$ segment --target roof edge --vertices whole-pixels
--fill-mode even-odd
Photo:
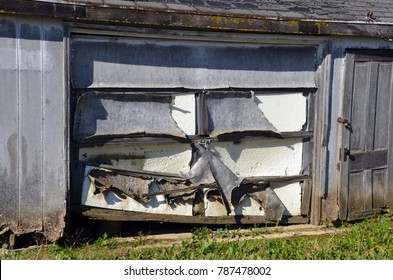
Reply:
[[[344,36],[365,36],[387,38],[393,37],[392,23],[332,21],[295,18],[269,17],[254,15],[206,12],[151,8],[136,6],[105,5],[99,4],[90,5],[80,4],[69,4],[50,2],[43,2],[20,0],[0,0],[0,14],[9,14],[60,18],[67,21],[76,21],[120,25],[174,29],[239,32],[295,35],[310,35],[329,36],[333,35]]]

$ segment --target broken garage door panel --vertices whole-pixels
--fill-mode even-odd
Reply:
[[[107,191],[111,189],[118,189],[123,193],[135,199],[141,199],[145,202],[149,201],[149,197],[142,197],[142,194],[149,193],[149,187],[153,180],[134,177],[122,175],[114,172],[110,172],[99,169],[93,169],[89,171],[88,176],[91,182],[94,183],[96,190],[93,194],[101,193]]]
[[[280,221],[286,208],[276,194],[270,187],[270,183],[265,183],[262,185],[255,185],[245,184],[240,188],[234,189],[232,195],[232,199],[234,203],[240,203],[245,197],[247,195],[255,200],[262,206],[265,211],[265,215],[267,219],[274,221]]]
[[[265,132],[279,134],[276,128],[268,120],[260,109],[255,101],[254,94],[251,92],[246,93],[242,92],[226,92],[210,91],[206,93],[206,104],[208,116],[208,125],[210,133],[210,137],[216,137],[223,134],[238,132]]]
[[[270,183],[266,182],[259,185],[249,184],[243,184],[243,182],[242,180],[241,187],[242,188],[235,188],[232,193],[232,202],[235,203],[241,203],[248,194],[265,191],[265,189],[269,187],[270,185]]]
[[[210,169],[208,158],[206,152],[205,154],[202,149],[202,154],[198,151],[199,157],[191,168],[188,174],[183,174],[183,176],[187,178],[192,183],[195,185],[208,185],[215,184],[215,179]]]
[[[91,182],[94,183],[96,189],[94,194],[101,193],[112,189],[116,189],[127,195],[137,200],[141,200],[146,203],[152,195],[164,194],[171,203],[174,199],[181,198],[184,200],[193,199],[197,190],[196,186],[192,186],[185,180],[174,180],[171,176],[164,180],[165,176],[155,177],[148,173],[140,176],[136,176],[120,174],[115,171],[109,171],[97,168],[89,171],[88,176]],[[153,193],[149,192],[149,188],[152,183],[157,183],[161,191]]]
[[[201,155],[201,158],[205,157],[207,161],[210,171],[214,178],[223,201],[225,207],[227,211],[227,214],[231,213],[231,207],[230,202],[232,202],[232,191],[240,186],[240,181],[238,177],[219,159],[208,149],[199,144],[195,144],[196,148]]]
[[[173,97],[157,95],[96,92],[87,92],[80,97],[77,103],[75,113],[73,137],[76,141],[81,142],[89,138],[106,137],[124,137],[132,135],[144,134],[149,135],[166,135],[175,137],[186,138],[186,134],[180,129],[171,114],[171,106]]]
[[[266,218],[273,221],[277,221],[281,220],[282,217],[285,210],[285,207],[275,192],[269,187],[264,190],[265,191],[255,192],[250,192],[248,195],[260,203],[265,210],[265,214]]]
[[[184,201],[188,200],[193,199],[195,198],[195,194],[198,189],[194,187],[190,187],[190,185],[182,184],[183,183],[176,184],[169,182],[162,182],[159,184],[159,188],[163,191],[168,193],[165,196],[169,203],[170,203],[177,199],[181,199]]]
[[[231,213],[231,204],[240,203],[244,198],[246,194],[258,201],[265,210],[267,218],[271,220],[281,220],[285,207],[273,190],[269,186],[268,181],[257,185],[248,183],[249,184],[241,184],[247,180],[238,178],[229,168],[206,147],[200,144],[195,144],[195,147],[200,155],[200,157],[191,169],[190,174],[195,176],[190,178],[198,179],[206,177],[213,176],[220,194],[222,200],[228,214]]]
[[[281,201],[270,187],[268,182],[259,183],[243,183],[251,180],[238,178],[229,168],[206,147],[196,143],[196,146],[200,157],[191,169],[196,172],[187,174],[188,178],[184,178],[171,174],[143,171],[124,170],[114,167],[104,165],[91,169],[88,173],[89,178],[96,188],[95,194],[116,189],[120,191],[124,194],[142,202],[148,202],[151,196],[164,195],[169,203],[193,200],[196,198],[196,194],[202,189],[218,189],[222,202],[227,210],[227,214],[231,213],[235,204],[241,203],[245,196],[247,195],[259,202],[265,210],[266,217],[271,220],[281,220],[285,208]],[[193,201],[193,214],[198,215],[203,214],[203,207],[204,203]],[[160,191],[150,192],[149,188],[153,183],[158,185]],[[208,174],[205,179],[203,172]],[[201,174],[195,175],[198,171]],[[213,183],[210,177],[213,177]],[[194,182],[190,181],[192,177]]]

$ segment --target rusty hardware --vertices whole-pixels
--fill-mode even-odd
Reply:
[[[342,118],[343,117],[338,117],[337,122],[342,124],[346,127],[348,127],[350,125],[348,119]]]
[[[350,156],[351,155],[350,150],[348,148],[344,148],[344,150],[343,161],[346,162],[349,155]]]

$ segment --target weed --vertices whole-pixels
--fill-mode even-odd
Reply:
[[[94,245],[100,247],[104,247],[108,245],[109,243],[108,235],[105,231],[105,233],[103,233],[103,235],[99,237],[95,240]]]
[[[138,231],[138,236],[136,238],[137,242],[137,246],[141,246],[145,245],[148,241],[148,235],[143,233],[143,231]]]
[[[48,242],[46,238],[43,234],[39,233],[33,233],[31,236],[36,246],[42,246],[48,244]]]
[[[235,230],[230,230],[230,228],[228,227],[224,228],[226,229],[219,228],[213,232],[212,232],[214,237],[219,238],[234,238],[239,237],[241,236],[240,229],[241,228],[239,228]]]
[[[82,228],[77,228],[74,233],[68,234],[66,232],[64,239],[64,244],[66,247],[73,248],[77,246],[77,245],[87,241],[87,239],[82,237],[84,232],[84,229]]]

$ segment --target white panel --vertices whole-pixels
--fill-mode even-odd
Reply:
[[[279,72],[271,70],[263,71],[233,70],[227,70],[196,68],[163,67],[155,66],[136,66],[132,67],[126,64],[121,64],[109,62],[93,61],[93,69],[92,83],[87,85],[80,83],[90,88],[105,88],[109,87],[118,88],[125,88],[129,87],[138,88],[179,88],[181,87],[193,89],[241,88],[264,88],[287,87],[297,88],[304,87],[315,87],[314,76],[314,71],[292,72],[287,72],[283,71]],[[124,73],[130,74],[125,77]],[[78,86],[77,82],[74,86]]]
[[[297,175],[300,173],[302,165],[302,139],[287,139],[277,140],[259,140],[243,142],[239,144],[233,144],[232,142],[218,143],[212,143],[211,146],[217,152],[220,159],[239,177],[260,176],[274,176]]]
[[[176,95],[174,103],[172,107],[172,116],[175,121],[180,128],[188,135],[195,135],[195,125],[196,121],[195,119],[196,113],[195,108],[195,98],[194,94],[189,94],[185,95]]]
[[[157,145],[136,146],[126,147],[110,147],[84,148],[80,149],[79,156],[81,161],[92,162],[97,162],[111,164],[118,167],[127,169],[128,168],[159,172],[179,174],[181,172],[185,173],[189,171],[189,163],[191,159],[191,149],[189,144],[159,144]]]
[[[263,94],[257,94],[256,96],[257,102],[259,107],[265,115],[266,118],[276,127],[278,131],[282,132],[295,131],[300,131],[302,127],[306,122],[307,106],[307,98],[301,93],[265,93]]]
[[[301,188],[300,183],[297,182],[289,184],[287,183],[273,183],[272,182],[271,187],[273,190],[277,195],[285,207],[286,209],[283,214],[285,216],[289,215],[294,216],[300,215],[301,213]]]
[[[234,207],[231,205],[232,212],[228,216],[243,215],[261,216],[265,215],[265,211],[263,209],[260,204],[253,199],[248,196],[245,196],[244,200],[240,203]],[[205,200],[205,216],[227,216],[227,211],[221,200],[217,200],[209,195]]]

